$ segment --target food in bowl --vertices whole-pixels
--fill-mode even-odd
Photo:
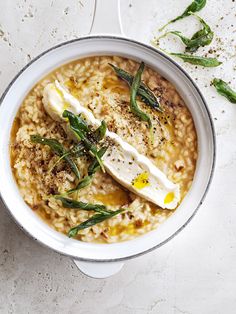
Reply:
[[[25,98],[17,114],[12,129],[10,150],[12,170],[20,191],[26,203],[45,221],[56,230],[82,241],[91,242],[111,243],[128,240],[156,228],[168,218],[179,205],[190,188],[194,175],[197,157],[197,135],[191,114],[173,85],[151,68],[145,67],[132,60],[115,56],[98,56],[78,60],[62,66],[37,83]]]

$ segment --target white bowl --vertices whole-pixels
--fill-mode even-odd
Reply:
[[[13,80],[1,98],[0,117],[1,136],[0,141],[0,191],[2,199],[17,223],[30,235],[36,240],[56,251],[74,258],[78,260],[102,262],[116,262],[131,258],[150,251],[162,245],[175,236],[192,218],[203,201],[209,186],[213,172],[215,159],[215,138],[212,120],[205,101],[200,91],[185,71],[171,59],[162,53],[151,47],[125,38],[110,36],[90,36],[64,43],[52,48],[40,55],[27,65]],[[189,192],[173,215],[169,218],[157,229],[130,241],[112,244],[103,244],[87,243],[72,239],[52,229],[45,223],[26,205],[21,196],[11,170],[9,152],[10,133],[13,121],[24,98],[33,86],[43,77],[56,68],[73,60],[95,55],[118,55],[144,62],[174,84],[191,112],[197,132],[198,140],[198,154],[197,166],[192,186]]]

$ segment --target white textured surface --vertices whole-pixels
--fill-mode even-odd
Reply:
[[[26,236],[8,216],[5,209],[1,206],[0,221],[0,313],[70,313],[93,314],[112,313],[151,314],[155,313],[228,314],[235,313],[236,301],[235,293],[236,287],[236,201],[235,197],[236,175],[236,106],[216,94],[210,83],[211,77],[218,76],[230,81],[235,88],[236,50],[236,3],[231,0],[208,0],[208,6],[200,13],[210,24],[218,37],[222,38],[222,44],[215,40],[212,46],[217,48],[221,60],[225,61],[224,65],[216,69],[197,69],[185,63],[184,67],[196,81],[206,98],[214,119],[217,135],[218,150],[216,171],[211,188],[203,205],[194,219],[179,235],[166,245],[152,253],[127,262],[121,272],[113,277],[105,280],[96,280],[88,278],[81,274],[70,259],[59,255],[41,246]],[[18,70],[39,53],[57,43],[86,34],[90,27],[93,5],[93,0],[42,1],[32,0],[0,1],[0,94]],[[125,33],[129,36],[142,41],[148,42],[156,28],[180,12],[191,1],[185,0],[160,0],[132,1],[122,0],[122,14]],[[187,34],[191,34],[195,29],[197,24],[192,17],[172,25],[172,28],[183,30]],[[177,50],[182,48],[179,42],[172,44],[167,40],[167,47]]]

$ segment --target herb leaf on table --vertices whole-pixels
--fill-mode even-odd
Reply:
[[[211,58],[196,56],[191,55],[182,53],[171,53],[165,52],[167,53],[178,58],[180,58],[185,62],[196,65],[199,65],[205,67],[216,67],[222,64],[222,62],[221,62],[215,58]]]
[[[194,0],[185,10],[182,14],[173,19],[167,23],[162,27],[158,30],[161,31],[167,26],[172,23],[173,23],[190,15],[193,13],[200,11],[206,4],[206,0]]]
[[[213,85],[216,89],[219,94],[225,97],[232,103],[236,103],[236,91],[235,91],[224,81],[220,79],[215,78],[212,82]]]
[[[191,53],[197,51],[197,50],[199,47],[203,47],[208,45],[212,42],[214,35],[214,34],[210,27],[202,18],[195,14],[193,14],[200,22],[202,26],[202,29],[196,32],[191,38],[191,45],[186,47],[186,51]]]
[[[191,38],[189,38],[185,36],[179,31],[169,31],[164,34],[158,38],[153,40],[157,42],[161,39],[165,37],[170,34],[174,35],[180,38],[183,43],[185,44],[186,48],[186,52],[190,52],[192,53],[196,51],[199,47],[203,47],[210,44],[213,40],[214,34],[208,24],[202,19],[199,16],[195,15],[198,18],[202,25],[203,26],[201,30],[197,31]]]

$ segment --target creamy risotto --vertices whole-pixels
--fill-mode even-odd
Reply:
[[[180,203],[190,188],[195,171],[197,156],[197,137],[192,117],[184,102],[173,85],[152,69],[145,67],[142,76],[142,83],[149,88],[159,101],[163,110],[162,113],[146,103],[143,98],[137,95],[137,103],[141,111],[151,118],[152,129],[148,124],[135,114],[130,105],[130,86],[123,80],[119,78],[110,63],[126,71],[134,77],[140,65],[132,60],[115,56],[100,56],[82,59],[65,65],[51,73],[35,86],[26,97],[21,106],[16,117],[12,128],[11,145],[11,158],[12,170],[21,193],[26,203],[46,222],[53,228],[62,233],[71,235],[76,239],[89,242],[112,243],[131,239],[158,227],[162,223],[173,213],[176,208],[172,209],[163,208],[132,190],[121,184],[119,178],[111,175],[99,164],[83,188],[76,189],[81,181],[85,182],[92,164],[96,161],[92,153],[84,145],[81,154],[72,154],[74,146],[79,144],[78,137],[72,136],[58,118],[54,119],[45,109],[43,98],[45,87],[57,80],[61,85],[98,119],[104,122],[108,130],[115,133],[122,139],[134,147],[138,153],[146,157],[165,174],[170,181],[179,186],[180,192]],[[63,152],[57,154],[48,144],[32,141],[32,136],[56,140],[63,148]],[[137,185],[139,191],[149,183],[144,171],[130,185]],[[95,145],[99,145],[91,134],[96,134],[93,129],[89,134],[91,142]],[[112,144],[103,140],[107,148]],[[74,232],[75,226],[84,226]],[[61,201],[63,197],[67,200],[67,205]],[[171,193],[167,193],[167,200],[171,197]],[[78,176],[73,166],[80,172]]]

